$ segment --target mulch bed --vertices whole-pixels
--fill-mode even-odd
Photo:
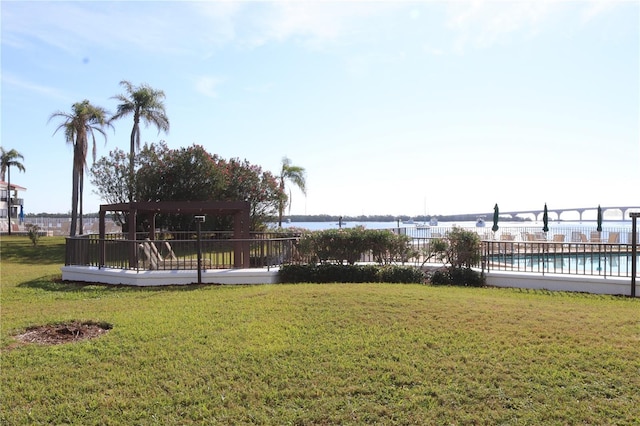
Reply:
[[[54,324],[30,327],[24,332],[15,336],[18,341],[25,343],[35,343],[47,345],[52,345],[83,341],[101,336],[111,329],[111,325],[105,323],[73,321],[68,323]]]

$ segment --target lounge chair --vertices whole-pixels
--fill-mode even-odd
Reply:
[[[158,269],[163,265],[165,261],[174,261],[177,259],[169,243],[165,241],[162,246],[168,253],[165,257],[160,253],[155,243],[148,238],[143,243],[138,244],[138,249],[140,260],[139,264],[142,268],[154,270]]]
[[[547,241],[547,237],[546,237],[545,233],[541,232],[537,232],[535,235],[535,241]]]
[[[552,248],[556,251],[560,251],[562,250],[564,246],[565,236],[564,234],[554,234],[553,237],[553,242],[556,243],[561,243],[559,244],[553,244]]]
[[[608,236],[607,244],[619,244],[619,239],[620,233],[618,232],[610,232]]]
[[[499,243],[498,248],[500,253],[512,253],[514,250],[514,245],[513,241],[515,240],[515,236],[509,233],[504,233],[500,235],[500,241],[502,241],[505,243]]]
[[[593,243],[598,243],[602,242],[601,239],[601,233],[597,231],[592,231],[590,235],[590,239],[589,241]]]

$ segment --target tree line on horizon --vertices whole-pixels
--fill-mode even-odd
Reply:
[[[118,101],[116,113],[112,115],[104,108],[94,105],[88,99],[72,104],[71,112],[57,111],[50,115],[49,122],[57,117],[63,120],[54,131],[54,135],[60,130],[64,132],[65,142],[73,146],[72,189],[70,237],[83,233],[83,201],[84,173],[87,168],[87,157],[91,141],[93,162],[96,163],[96,142],[95,133],[101,134],[107,140],[105,129],[113,128],[112,122],[127,117],[133,117],[133,124],[129,141],[129,152],[127,158],[123,158],[124,151],[117,152],[117,157],[128,162],[124,170],[118,162],[118,169],[111,174],[118,173],[121,181],[99,182],[111,188],[107,190],[99,189],[100,195],[109,194],[115,196],[113,191],[118,189],[117,199],[129,202],[138,201],[166,201],[167,192],[159,194],[144,193],[139,186],[139,180],[143,178],[150,179],[157,170],[144,169],[141,161],[137,160],[136,154],[140,149],[141,132],[140,123],[153,126],[160,132],[168,133],[171,125],[164,105],[165,93],[161,90],[157,90],[145,83],[135,87],[131,82],[124,80],[120,82],[126,92],[112,97]],[[291,194],[287,195],[286,182],[296,185],[306,196],[306,177],[304,168],[293,165],[288,158],[284,156],[279,176],[264,177],[268,180],[272,178],[276,179],[277,200],[276,207],[278,220],[281,226],[284,209],[290,204]],[[226,166],[241,164],[241,160],[231,160]],[[247,164],[246,159],[242,167],[248,168],[255,167]],[[166,146],[158,148],[162,151],[167,151]],[[236,193],[239,198],[248,195]],[[204,186],[204,180],[199,183]],[[205,195],[213,196],[217,193]]]

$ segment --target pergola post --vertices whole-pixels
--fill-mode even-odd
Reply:
[[[154,212],[150,214],[150,224],[151,230],[149,236],[150,240],[152,240],[152,241],[156,239],[156,213]]]
[[[234,243],[234,268],[249,268],[250,264],[250,254],[249,227],[250,215],[248,205],[247,208],[237,211],[234,215],[234,239],[239,240]]]
[[[98,241],[99,247],[99,268],[104,267],[106,262],[105,255],[105,244],[106,230],[105,223],[106,211],[103,210],[101,205],[99,213],[99,243]]]
[[[134,269],[137,265],[136,252],[136,230],[137,226],[136,222],[137,212],[137,208],[135,207],[135,203],[130,203],[129,206],[128,234],[129,246],[129,267]]]

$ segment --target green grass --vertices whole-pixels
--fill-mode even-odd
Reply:
[[[640,420],[640,300],[616,297],[534,291],[375,284],[326,285],[197,286],[145,289],[64,283],[59,281],[64,249],[62,238],[42,238],[40,247],[31,247],[27,238],[1,238],[1,333],[0,425],[41,424],[483,424],[528,425],[551,424],[638,424]],[[109,322],[114,328],[96,340],[54,346],[16,343],[12,335],[28,326],[77,319]]]

